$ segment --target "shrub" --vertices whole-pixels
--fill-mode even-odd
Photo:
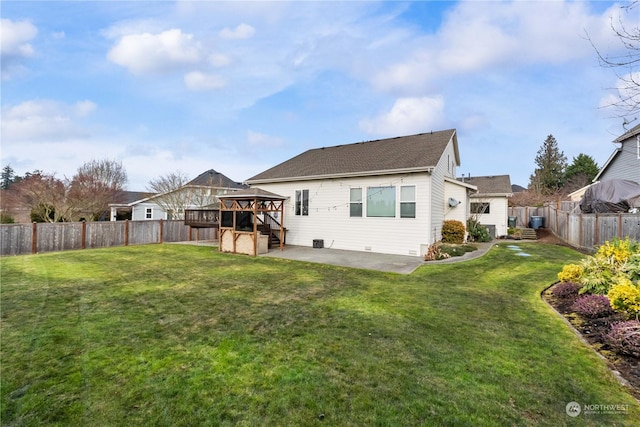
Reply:
[[[632,255],[629,259],[623,266],[621,269],[631,280],[640,281],[640,251]]]
[[[443,244],[438,246],[441,253],[445,253],[452,257],[461,256],[468,252],[471,252],[477,250],[477,246],[467,244],[457,245],[447,244]]]
[[[609,332],[604,337],[604,341],[616,352],[622,354],[626,354],[631,356],[640,358],[640,321],[636,320],[632,320],[630,321],[620,322],[613,324]]]
[[[606,242],[598,248],[595,257],[605,258],[612,265],[619,266],[626,262],[633,254],[640,251],[640,244],[636,242],[632,242],[628,236],[623,240],[616,238]]]
[[[613,314],[613,312],[608,297],[601,295],[585,295],[576,300],[572,307],[574,311],[583,316],[591,318],[595,318],[604,317]]]
[[[560,273],[558,273],[558,279],[562,282],[575,282],[573,283],[579,282],[583,272],[583,270],[581,266],[574,264],[565,265]]]
[[[424,260],[427,261],[441,260],[450,258],[450,254],[444,253],[440,250],[440,246],[436,243],[430,245],[427,251],[424,256]]]
[[[487,242],[491,241],[491,236],[487,228],[483,225],[479,223],[476,219],[471,218],[467,221],[467,225],[470,237],[472,241],[483,242]]]
[[[614,310],[623,312],[630,316],[635,316],[637,319],[640,314],[640,282],[634,283],[629,279],[625,277],[617,277],[615,283],[611,288],[607,294],[610,301],[611,306]]]
[[[459,244],[463,243],[465,236],[466,231],[463,223],[459,221],[455,220],[447,220],[443,222],[442,233],[442,242],[447,243],[452,243]]]
[[[580,289],[580,285],[572,282],[563,282],[558,284],[553,288],[552,293],[555,297],[560,298],[577,298]]]
[[[15,222],[13,217],[12,216],[5,213],[0,213],[0,223],[3,224],[12,224]]]

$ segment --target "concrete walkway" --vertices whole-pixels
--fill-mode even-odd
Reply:
[[[315,248],[302,246],[286,245],[282,251],[276,248],[271,249],[268,253],[259,256],[320,263],[345,267],[366,269],[403,274],[410,274],[422,265],[462,262],[482,256],[495,244],[499,243],[499,240],[487,243],[472,243],[479,248],[472,252],[468,252],[461,256],[438,261],[424,261],[422,257],[385,254],[324,248]],[[181,244],[205,246],[218,246],[218,240],[194,241],[174,242],[174,244]]]
[[[355,268],[369,269],[386,272],[393,272],[403,274],[409,274],[422,265],[429,265],[443,263],[460,262],[479,257],[485,254],[494,243],[476,243],[478,250],[466,253],[462,256],[439,261],[433,261],[425,262],[422,257],[384,254],[324,248],[316,248],[288,245],[281,251],[277,249],[272,249],[266,254],[259,256],[313,262]]]

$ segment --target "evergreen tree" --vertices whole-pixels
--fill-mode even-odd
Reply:
[[[566,168],[564,176],[565,188],[566,192],[572,192],[591,183],[600,170],[595,160],[591,156],[581,153],[578,156],[573,158],[573,162]]]
[[[529,188],[539,193],[548,195],[556,192],[564,185],[564,175],[567,164],[566,156],[559,149],[556,139],[550,133],[538,151],[535,160],[536,168],[532,176],[531,174]]]
[[[12,183],[14,182],[15,174],[14,170],[13,169],[10,165],[6,165],[6,166],[2,168],[2,170],[0,174],[0,189],[7,190],[11,184]]]

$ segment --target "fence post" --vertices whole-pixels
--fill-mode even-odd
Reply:
[[[160,219],[159,222],[159,243],[163,243],[163,219]]]
[[[621,241],[622,237],[622,215],[619,211],[618,216],[618,237]]]
[[[124,241],[124,245],[127,246],[129,245],[129,220],[127,219],[125,219],[125,230]]]
[[[33,222],[32,227],[32,254],[36,254],[37,252],[37,223],[35,222]]]
[[[582,211],[579,215],[579,227],[578,244],[580,248],[581,248],[585,246],[583,240],[583,216]]]
[[[86,249],[86,221],[82,221],[81,232],[81,249]]]
[[[598,214],[596,211],[595,216],[595,220],[594,243],[594,248],[598,246],[599,238],[599,223]]]

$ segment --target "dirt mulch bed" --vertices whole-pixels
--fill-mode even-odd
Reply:
[[[604,335],[609,332],[612,323],[626,320],[621,314],[615,314],[610,316],[593,319],[583,317],[573,311],[572,306],[575,300],[570,298],[559,298],[553,295],[552,290],[556,284],[544,291],[542,295],[543,299],[548,303],[569,322],[585,341],[606,360],[611,369],[629,388],[631,393],[635,398],[640,400],[640,359],[632,356],[617,354],[611,350],[604,340]]]

